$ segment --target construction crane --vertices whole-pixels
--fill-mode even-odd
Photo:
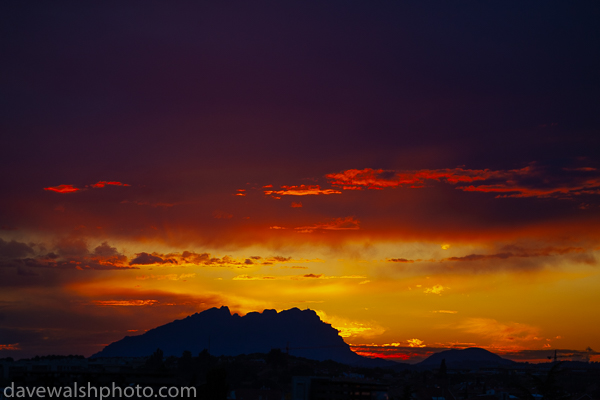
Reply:
[[[558,349],[554,351],[554,356],[547,356],[548,360],[553,360],[553,362],[557,362],[558,358],[570,358],[577,357],[577,353],[579,353],[579,356],[584,357],[585,357],[587,363],[588,361],[588,364],[590,360],[592,355],[596,354],[596,353],[591,347],[587,347],[585,350],[585,356],[581,354],[582,352],[577,352],[569,354],[561,355],[557,354]]]
[[[559,350],[555,350],[554,352],[554,356],[548,356],[546,357],[550,360],[553,360],[553,362],[557,362],[557,359],[560,358],[572,358],[572,355],[558,355],[557,352]]]

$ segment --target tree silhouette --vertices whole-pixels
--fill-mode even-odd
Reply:
[[[534,389],[537,394],[542,395],[544,400],[567,400],[570,396],[561,387],[558,383],[557,377],[562,371],[559,367],[565,362],[555,362],[551,367],[545,377],[542,378],[534,375],[529,375],[534,386]],[[532,392],[524,384],[516,384],[515,386],[523,392],[528,400],[534,400],[535,398]]]
[[[447,368],[445,359],[442,359],[439,370],[439,377],[442,378],[446,378],[447,374]]]
[[[163,360],[164,356],[163,351],[159,348],[147,359],[146,364],[147,367],[153,370],[164,370],[165,368],[164,362]]]
[[[193,362],[192,353],[187,350],[182,353],[182,355],[178,361],[178,369],[179,371],[184,373],[188,373],[192,370],[193,366]]]
[[[280,348],[274,348],[268,353],[266,362],[273,368],[276,369],[281,369],[286,367],[287,361],[286,354],[282,352]]]

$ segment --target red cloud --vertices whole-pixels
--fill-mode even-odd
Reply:
[[[456,184],[460,182],[472,182],[480,180],[485,180],[503,175],[505,171],[475,170],[466,170],[461,168],[432,170],[404,171],[392,171],[380,169],[376,170],[367,168],[362,170],[351,169],[335,174],[330,174],[326,175],[333,185],[340,186],[354,190],[364,187],[371,189],[379,189],[389,187],[397,187],[405,185],[423,185],[426,180],[444,180],[450,183]],[[522,169],[526,171],[529,167]]]
[[[496,197],[500,198],[511,197],[538,197],[542,198],[553,197],[560,197],[564,198],[584,194],[600,194],[600,178],[594,178],[581,181],[576,181],[550,187],[538,188],[527,187],[511,181],[493,185],[487,185],[458,187],[459,190],[474,192],[484,192],[499,193]]]
[[[562,169],[571,173],[569,177],[552,175],[542,168],[534,166],[529,166],[520,169],[508,170],[472,170],[460,168],[448,169],[405,171],[398,171],[366,168],[361,170],[353,169],[326,175],[331,184],[344,190],[381,189],[407,186],[411,188],[420,188],[425,186],[428,181],[444,182],[455,185],[457,189],[467,192],[478,192],[497,193],[497,198],[508,197],[553,197],[564,198],[587,194],[600,194],[600,177],[590,175],[595,174],[597,170],[591,167],[567,169]]]
[[[20,348],[19,343],[15,343],[11,344],[0,344],[0,350],[20,350]]]
[[[130,186],[129,184],[125,184],[117,181],[100,181],[96,183],[89,186],[96,188],[101,188],[107,186],[105,185],[124,186]]]
[[[44,190],[57,192],[58,193],[70,193],[75,192],[80,190],[82,189],[77,188],[72,185],[61,185],[54,187],[50,187],[44,188]]]
[[[60,185],[55,187],[50,187],[44,188],[44,190],[53,191],[59,193],[70,193],[78,191],[83,190],[75,187],[72,185]],[[87,185],[87,187],[99,188],[103,188],[107,185],[120,186],[130,186],[129,184],[125,184],[117,181],[100,181],[94,184]]]

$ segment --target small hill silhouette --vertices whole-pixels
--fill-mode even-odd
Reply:
[[[430,367],[439,366],[444,358],[448,367],[448,368],[475,367],[485,367],[508,366],[515,364],[515,362],[501,357],[487,350],[480,348],[468,348],[464,349],[453,349],[440,352],[432,355],[417,365],[424,367]]]
[[[292,355],[321,361],[329,359],[341,363],[371,367],[395,365],[395,363],[387,360],[366,358],[354,353],[332,326],[323,322],[314,311],[295,308],[279,312],[275,310],[265,310],[261,313],[252,312],[242,317],[237,314],[232,315],[228,307],[224,306],[220,308],[212,308],[158,327],[138,336],[128,336],[107,346],[91,357],[130,357],[149,356],[159,347],[166,356],[180,356],[186,349],[196,354],[207,348],[212,355],[236,356],[241,354],[268,353],[271,349],[278,348]]]

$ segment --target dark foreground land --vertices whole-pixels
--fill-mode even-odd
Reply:
[[[161,387],[195,388],[188,392],[200,399],[274,400],[341,399],[456,400],[468,399],[483,400],[600,400],[600,363],[566,362],[534,364],[521,363],[508,366],[474,366],[462,365],[456,369],[442,361],[439,365],[427,368],[401,364],[388,368],[374,368],[354,367],[330,361],[316,361],[289,355],[276,348],[271,353],[215,357],[204,351],[196,355],[186,352],[180,357],[164,357],[159,349],[151,357],[87,359],[81,356],[51,356],[15,361],[9,358],[0,360],[0,399],[6,387],[69,387],[73,389],[90,386],[98,388],[107,387],[131,388],[120,397],[110,396],[103,398],[149,398],[142,395],[132,394],[136,386],[151,387],[156,398]],[[190,398],[187,392],[181,391],[178,395],[167,398]],[[42,398],[28,395],[23,397],[14,393],[13,398]],[[51,398],[75,398],[73,392],[65,396]]]

